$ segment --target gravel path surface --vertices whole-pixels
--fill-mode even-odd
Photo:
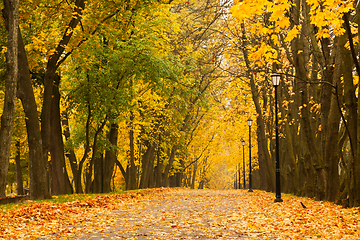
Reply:
[[[75,238],[81,239],[235,239],[248,238],[248,236],[239,230],[239,226],[246,223],[241,219],[241,214],[244,210],[238,200],[241,195],[247,193],[243,191],[186,190],[185,190],[183,189],[151,195],[151,198],[147,198],[128,204],[120,205],[118,209],[103,213],[98,215],[99,221],[88,222],[83,226],[73,226],[79,228],[86,227],[90,231]]]
[[[360,208],[344,209],[332,203],[313,200],[284,194],[282,203],[274,203],[275,194],[257,190],[251,193],[246,190],[194,190],[179,188],[162,188],[148,190],[138,193],[130,193],[111,196],[100,196],[92,200],[71,202],[61,205],[40,205],[39,208],[30,208],[32,214],[25,215],[28,223],[20,225],[23,229],[16,228],[18,234],[28,231],[33,237],[35,232],[41,237],[36,239],[265,239],[269,240],[294,239],[360,239]],[[43,220],[46,215],[47,221],[40,220],[39,215]],[[42,221],[44,225],[34,225]],[[59,211],[63,211],[64,215],[59,215]],[[45,210],[50,212],[44,216]],[[36,228],[43,232],[38,232]],[[52,216],[57,213],[56,217]]]

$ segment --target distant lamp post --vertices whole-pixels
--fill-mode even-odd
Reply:
[[[235,171],[233,185],[234,185],[234,189],[236,189],[236,171]]]
[[[236,189],[240,188],[238,186],[238,167],[236,164],[235,178],[235,189]]]
[[[284,202],[281,198],[280,177],[280,171],[279,152],[279,135],[278,116],[277,97],[277,87],[279,86],[280,82],[280,74],[278,73],[272,73],[271,78],[272,82],[275,89],[275,124],[276,144],[275,148],[276,164],[276,198],[274,202]]]
[[[234,189],[236,189],[236,176],[234,176],[234,180],[233,185],[234,183]],[[236,173],[235,172],[235,174],[236,174]]]
[[[238,166],[239,164],[238,173],[238,189],[241,189],[241,176],[240,178],[241,174],[240,170],[241,172],[240,167],[240,161],[239,163]]]
[[[245,173],[245,162],[244,158],[245,160],[244,150],[245,142],[242,138],[241,142],[243,147],[243,183],[244,189],[246,188]]]
[[[249,127],[249,188],[248,192],[253,192],[252,187],[252,181],[251,164],[251,129],[252,121],[253,121],[250,117],[247,121],[247,123]]]

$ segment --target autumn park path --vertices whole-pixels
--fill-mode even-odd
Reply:
[[[314,201],[310,199],[296,197],[289,195],[283,195],[284,203],[274,203],[274,194],[256,190],[252,193],[242,190],[193,190],[178,188],[173,189],[161,188],[123,194],[104,195],[88,200],[79,200],[62,204],[44,203],[35,203],[25,207],[5,213],[0,216],[0,239],[315,239],[360,239],[360,219],[359,208],[344,209],[331,203]],[[307,207],[302,207],[301,202]]]
[[[104,218],[113,220],[103,233],[90,233],[85,236],[94,239],[110,238],[131,239],[216,239],[220,238],[229,239],[236,239],[244,235],[240,230],[242,225],[246,225],[246,221],[241,218],[242,213],[246,211],[245,206],[239,201],[244,192],[226,191],[186,190],[180,190],[154,195],[150,198],[124,205],[120,209],[105,213]]]

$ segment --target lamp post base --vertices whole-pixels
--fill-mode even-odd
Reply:
[[[283,202],[283,198],[282,200],[281,197],[277,197],[274,201],[275,203],[279,202]]]
[[[253,192],[253,190],[251,189],[249,189],[248,192]]]

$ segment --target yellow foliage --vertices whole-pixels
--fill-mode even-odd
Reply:
[[[265,63],[270,63],[276,61],[277,57],[278,57],[277,52],[276,50],[271,47],[271,46],[264,43],[260,43],[262,44],[259,46],[255,46],[255,47],[249,57],[253,62],[253,64],[258,64],[256,65],[261,66],[265,65]]]
[[[298,26],[294,26],[287,34],[287,36],[284,41],[287,42],[291,42],[294,38],[298,36],[300,32],[301,26],[297,25]]]
[[[275,26],[282,29],[283,28],[289,27],[290,23],[288,17],[284,14],[291,8],[291,1],[278,1],[256,0],[244,0],[234,5],[231,9],[231,13],[240,21],[245,21],[253,17],[260,16],[267,13],[271,13],[269,20],[275,22]]]
[[[324,0],[320,1],[316,0],[307,0],[308,4],[311,6],[310,11],[310,15],[311,23],[318,27],[320,30],[318,34],[317,33],[317,38],[329,38],[330,36],[328,29],[332,29],[336,36],[339,36],[345,33],[345,29],[341,26],[343,25],[342,15],[349,12],[353,10],[353,1],[349,0]]]
[[[355,75],[353,75],[353,83],[354,85],[358,85],[359,81],[359,76]]]

